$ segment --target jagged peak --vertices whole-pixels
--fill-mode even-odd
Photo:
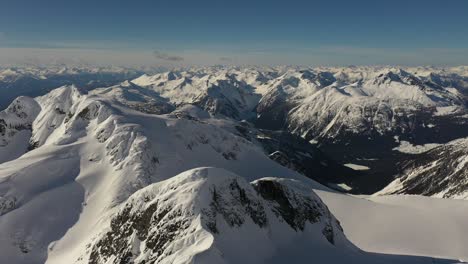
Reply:
[[[294,236],[297,232],[307,234],[304,230],[309,229],[316,235],[309,238],[323,243],[338,244],[346,243],[341,227],[318,197],[303,190],[296,190],[300,184],[296,182],[292,184],[287,180],[262,179],[250,184],[243,178],[224,169],[209,167],[202,167],[186,171],[165,181],[150,185],[134,193],[112,219],[109,230],[94,241],[89,253],[89,263],[97,263],[132,258],[136,263],[153,262],[165,263],[176,262],[193,262],[200,253],[211,255],[206,261],[217,263],[230,263],[234,260],[230,254],[232,248],[226,248],[223,242],[225,236],[234,232],[242,234],[247,232],[268,247],[273,249],[287,243],[292,238],[283,236],[287,229]],[[267,251],[259,251],[255,255],[247,254],[236,260],[246,262],[265,260],[272,255]],[[239,236],[246,245],[256,246],[245,236]],[[133,246],[136,237],[143,246],[135,250]]]
[[[20,122],[32,123],[32,122],[40,111],[41,109],[40,105],[36,102],[33,98],[25,96],[20,96],[13,101],[4,111],[0,112],[0,118],[2,118],[8,122],[13,122],[23,120]],[[13,120],[12,117],[16,117]],[[9,119],[8,121],[4,119]],[[5,116],[8,115],[9,117]]]

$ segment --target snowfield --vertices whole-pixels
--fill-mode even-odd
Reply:
[[[350,168],[351,168],[355,170],[369,170],[370,168],[366,166],[356,164],[348,163],[343,165]]]
[[[418,145],[414,145],[407,141],[401,141],[399,146],[393,149],[393,150],[398,151],[403,153],[414,154],[418,154],[429,151],[430,150],[436,147],[441,145],[442,144],[428,143],[430,144]]]
[[[357,246],[365,251],[407,255],[421,255],[439,258],[448,258],[468,261],[468,252],[466,251],[468,226],[466,219],[468,215],[468,203],[464,200],[457,200],[405,195],[375,196],[365,196],[357,197],[321,191],[316,192],[328,206],[331,212],[335,215],[342,225],[346,236]]]

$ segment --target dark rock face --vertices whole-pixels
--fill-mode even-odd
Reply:
[[[0,119],[0,133],[3,137],[4,136],[6,131],[7,125],[5,121],[6,120]]]
[[[228,188],[217,189],[214,185],[212,189],[212,199],[209,208],[203,211],[203,218],[209,230],[214,233],[219,233],[216,221],[218,215],[220,215],[230,227],[238,227],[245,223],[245,217],[249,217],[254,223],[260,227],[264,227],[269,224],[266,216],[265,209],[259,201],[252,199],[252,195],[246,194],[246,190],[240,187],[237,180],[232,180]],[[229,195],[225,196],[225,192],[229,192]],[[239,207],[243,209],[238,210]]]
[[[78,113],[78,117],[89,120],[92,118],[89,113],[90,113],[90,109],[87,107],[85,108],[80,112]]]
[[[276,216],[281,218],[297,232],[303,231],[307,222],[313,224],[321,221],[325,222],[322,232],[326,238],[331,244],[335,243],[335,232],[336,227],[342,233],[342,229],[337,220],[332,217],[330,212],[317,196],[310,196],[312,197],[302,195],[276,181],[268,180],[259,180],[254,183],[255,190],[266,200],[272,204],[272,209]]]
[[[255,110],[257,114],[255,121],[256,126],[260,128],[272,130],[284,130],[287,126],[287,120],[289,111],[295,106],[288,102],[287,94],[281,89],[278,89],[267,94],[261,99]]]
[[[212,114],[219,114],[236,119],[239,118],[240,113],[239,112],[229,99],[220,93],[215,96],[209,94],[202,96],[193,104],[203,109]],[[215,92],[209,92],[212,93],[217,93]],[[212,88],[215,89],[217,88]]]
[[[446,116],[434,116],[429,112],[421,112],[413,115],[414,121],[410,130],[399,129],[395,131],[390,131],[385,134],[381,134],[376,131],[358,134],[342,131],[336,138],[325,138],[320,141],[318,148],[333,160],[341,164],[352,163],[363,165],[371,168],[366,171],[361,171],[354,177],[349,178],[346,184],[353,187],[352,193],[358,193],[371,194],[379,191],[390,183],[396,175],[402,174],[404,169],[401,165],[407,161],[415,158],[414,155],[402,153],[392,150],[400,144],[395,140],[396,136],[400,140],[411,142],[416,145],[422,145],[430,143],[439,143],[444,144],[458,138],[464,138],[468,137],[468,122],[459,116],[459,114]],[[428,127],[427,124],[435,124],[435,127]]]
[[[468,188],[468,139],[460,139],[435,148],[427,152],[416,155],[410,159],[402,163],[403,171],[398,178],[402,185],[397,189],[388,191],[388,193],[397,194],[413,194],[431,196],[435,195],[447,198],[453,198],[459,196],[466,197]]]
[[[321,213],[317,205],[313,203],[311,199],[305,198],[303,200],[295,201],[296,207],[292,205],[288,195],[282,185],[277,182],[265,180],[260,180],[254,186],[257,192],[266,200],[271,201],[276,203],[273,209],[277,216],[282,217],[295,231],[304,230],[306,222],[316,223],[320,219]]]
[[[15,209],[17,205],[17,201],[16,197],[12,196],[0,196],[0,216],[9,212]]]
[[[113,263],[134,263],[132,259],[136,256],[133,247],[135,239],[146,242],[146,249],[152,253],[152,257],[148,260],[150,264],[157,261],[160,256],[163,256],[164,252],[167,248],[167,245],[173,241],[175,237],[187,231],[190,223],[190,218],[185,215],[180,211],[173,211],[169,208],[159,207],[157,202],[147,207],[145,211],[134,214],[131,213],[132,209],[128,204],[111,222],[111,231],[107,232],[102,239],[97,242],[92,248],[89,263],[92,264],[97,264],[105,262],[112,258],[116,259]]]
[[[140,103],[128,104],[129,107],[141,112],[151,114],[155,114],[159,115],[166,114],[172,112],[175,108],[174,106],[170,104],[165,102],[155,101],[156,102]]]

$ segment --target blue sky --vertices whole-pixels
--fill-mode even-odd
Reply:
[[[405,0],[381,1],[375,0],[347,1],[343,0],[311,1],[282,0],[216,1],[211,0],[195,1],[140,1],[84,0],[80,1],[34,0],[0,0],[0,60],[12,62],[39,59],[44,62],[54,60],[80,60],[92,63],[175,64],[214,64],[218,63],[255,64],[345,65],[350,64],[391,64],[414,65],[420,64],[451,65],[468,64],[468,0]]]

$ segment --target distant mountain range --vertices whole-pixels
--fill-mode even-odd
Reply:
[[[20,67],[0,68],[0,109],[4,109],[10,104],[12,100],[19,96],[28,96],[33,97],[43,95],[52,90],[61,86],[74,84],[83,89],[93,89],[99,87],[110,86],[128,79],[136,77],[142,74],[142,70],[137,70],[118,67],[69,67],[65,66],[45,67]]]

